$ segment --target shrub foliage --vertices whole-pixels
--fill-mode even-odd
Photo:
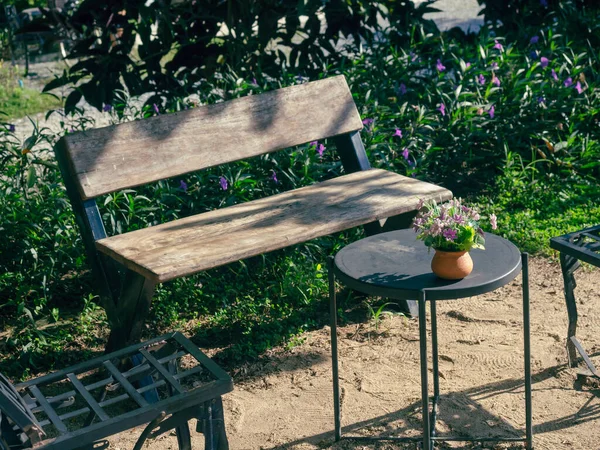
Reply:
[[[422,23],[434,30],[435,25],[423,19],[423,14],[435,10],[429,6],[435,0],[428,0],[415,6],[412,1],[385,0],[377,2],[366,0],[310,0],[256,1],[234,0],[157,1],[150,4],[144,0],[108,1],[84,0],[74,14],[62,18],[80,36],[69,57],[80,60],[59,78],[48,85],[48,89],[67,84],[78,86],[67,98],[66,109],[71,112],[82,96],[92,105],[99,109],[105,104],[113,104],[116,92],[126,90],[131,96],[155,92],[147,103],[172,107],[173,99],[191,94],[203,81],[228,68],[238,71],[243,69],[247,78],[264,74],[279,78],[282,71],[300,72],[305,76],[312,77],[323,71],[328,64],[339,63],[347,45],[372,42],[386,34],[395,42],[408,42],[410,25],[415,22]],[[383,28],[386,23],[394,24],[389,30]]]

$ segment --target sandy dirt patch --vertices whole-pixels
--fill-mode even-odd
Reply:
[[[442,399],[438,433],[520,436],[524,426],[524,407],[521,290],[520,278],[489,295],[438,303],[438,318]],[[235,371],[235,390],[224,397],[227,425],[231,448],[236,450],[267,449],[417,449],[416,445],[383,443],[370,446],[349,441],[333,443],[333,417],[329,328],[307,333],[304,343],[290,351],[276,349],[260,361]],[[340,367],[344,432],[360,435],[399,434],[417,435],[421,431],[418,322],[395,315],[384,319],[377,330],[372,322],[347,323],[339,328]],[[594,383],[578,383],[574,369],[567,368],[564,342],[567,326],[560,267],[548,260],[535,258],[530,263],[534,435],[536,450],[600,449],[600,391]],[[590,354],[600,354],[600,270],[585,268],[577,272],[577,294],[580,317],[578,336]],[[138,433],[124,433],[112,438],[110,448],[131,449]],[[166,436],[148,444],[147,449],[177,449],[174,436]],[[519,445],[482,446],[478,444],[447,444],[435,448],[523,448]],[[194,448],[203,449],[202,435],[193,433]]]

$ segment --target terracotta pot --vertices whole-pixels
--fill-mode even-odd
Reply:
[[[473,268],[473,262],[468,251],[448,252],[447,251],[435,250],[435,253],[431,263],[432,271],[439,277],[448,280],[456,280],[464,278],[472,272]]]

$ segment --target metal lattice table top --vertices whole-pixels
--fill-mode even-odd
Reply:
[[[175,332],[78,364],[67,369],[13,386],[4,377],[0,377],[0,412],[7,414],[10,419],[10,425],[15,433],[24,433],[20,440],[48,450],[68,450],[82,447],[93,441],[149,422],[163,415],[174,414],[233,390],[232,378],[180,333]],[[134,358],[138,363],[134,367],[120,368],[121,362]]]
[[[411,230],[400,230],[380,234],[357,241],[342,249],[335,257],[335,269],[336,277],[350,288],[367,294],[396,299],[417,299],[420,291],[425,290],[427,300],[444,300],[462,298],[481,294],[492,291],[512,281],[521,271],[521,254],[517,247],[509,241],[496,235],[486,234],[486,250],[473,249],[470,253],[474,264],[473,272],[463,279],[454,281],[442,280],[432,273],[430,265],[433,255],[424,244],[416,239],[416,234]]]
[[[600,268],[600,225],[550,239],[550,246],[554,249]]]

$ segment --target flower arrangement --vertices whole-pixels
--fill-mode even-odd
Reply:
[[[484,233],[479,224],[480,215],[477,209],[463,205],[461,199],[453,199],[446,203],[438,205],[434,200],[426,202],[421,200],[419,206],[420,211],[413,221],[412,228],[417,233],[417,239],[422,240],[426,246],[438,250],[450,252],[468,251],[473,248],[484,249],[485,242]],[[489,218],[493,230],[497,229],[497,217],[492,213]]]

